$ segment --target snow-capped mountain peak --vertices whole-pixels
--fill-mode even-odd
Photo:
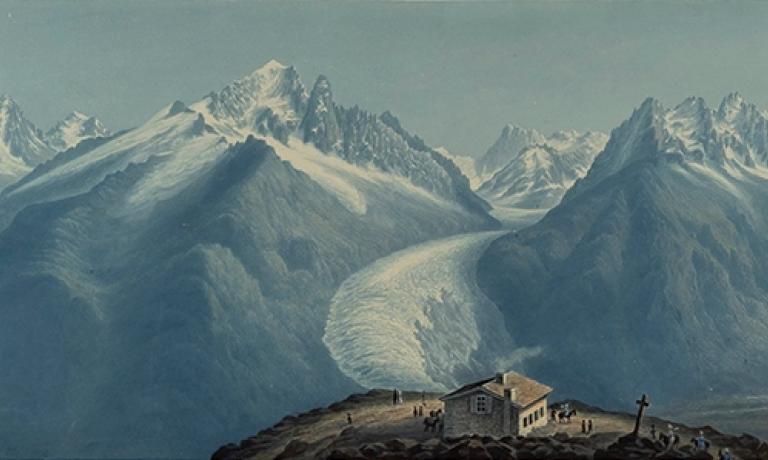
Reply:
[[[334,148],[338,146],[338,142],[341,136],[340,129],[338,122],[333,111],[334,104],[332,90],[329,80],[324,75],[320,75],[315,82],[308,101],[306,114],[302,122],[301,128],[303,129],[305,142],[314,142],[321,151],[329,152]]]
[[[718,110],[718,117],[721,119],[731,119],[741,111],[746,102],[742,95],[738,92],[732,92],[723,99]]]
[[[45,135],[45,139],[50,146],[58,151],[62,151],[75,146],[84,139],[99,137],[104,137],[110,135],[110,131],[106,129],[100,120],[95,117],[90,116],[77,111],[73,111],[62,120],[55,124]]]
[[[27,172],[35,165],[50,158],[54,152],[45,141],[41,132],[33,123],[26,119],[18,104],[9,95],[2,95],[0,99],[0,188],[12,180]]]
[[[471,191],[467,180],[455,166],[430,148],[419,138],[407,132],[392,114],[374,115],[356,106],[348,109],[334,103],[328,79],[320,75],[309,96],[295,68],[271,61],[260,68],[188,106],[179,101],[167,105],[137,128],[38,175],[5,194],[21,201],[43,189],[52,195],[60,192],[44,186],[49,180],[76,185],[64,191],[62,196],[89,189],[104,177],[132,164],[158,161],[146,179],[138,182],[128,204],[147,209],[161,198],[171,196],[218,160],[229,144],[245,141],[249,136],[262,137],[297,168],[307,172],[319,161],[305,161],[307,156],[326,154],[334,164],[333,171],[315,169],[309,174],[341,199],[354,202],[353,211],[364,213],[367,208],[360,205],[360,192],[346,193],[351,187],[339,187],[340,179],[332,177],[341,170],[336,163],[345,163],[360,174],[378,177],[383,174],[412,192],[429,195],[431,199],[493,221],[486,213],[488,205]]]
[[[215,118],[228,121],[233,125],[241,129],[262,134],[270,133],[282,140],[287,141],[288,134],[298,126],[305,111],[308,95],[298,73],[294,67],[284,65],[275,60],[271,60],[261,67],[217,92],[212,93],[191,108],[197,111],[211,113]]]
[[[522,216],[526,219],[535,219],[557,204],[568,188],[579,178],[586,174],[594,158],[604,147],[608,138],[605,134],[597,132],[580,133],[574,130],[559,130],[546,137],[535,130],[509,124],[504,127],[500,136],[484,156],[476,159],[477,172],[482,185],[476,191],[493,205],[495,216],[513,224]]]
[[[275,59],[271,59],[260,68],[256,70],[256,72],[261,71],[265,71],[282,70],[286,69],[290,67],[280,62]]]
[[[4,111],[8,109],[11,105],[16,105],[15,101],[7,94],[3,93],[4,94],[0,94],[0,111]]]
[[[506,124],[499,137],[493,145],[488,149],[486,153],[477,160],[477,169],[479,174],[485,176],[491,175],[507,164],[512,158],[516,154],[526,147],[535,144],[540,144],[545,142],[545,137],[536,130],[522,127],[511,124]]]
[[[658,101],[649,98],[618,128],[613,131],[605,151],[597,158],[588,176],[568,194],[576,194],[629,166],[642,161],[648,161],[682,167],[684,171],[705,175],[720,185],[736,180],[768,177],[768,116],[755,105],[747,101],[738,93],[731,93],[723,99],[717,110],[711,109],[701,97],[690,97],[671,109],[664,108]]]

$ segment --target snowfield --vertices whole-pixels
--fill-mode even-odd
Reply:
[[[343,373],[365,387],[392,387],[443,391],[453,387],[466,380],[492,374],[494,370],[520,364],[522,360],[538,353],[538,349],[525,349],[499,355],[498,350],[515,350],[513,341],[506,331],[502,315],[493,303],[480,291],[475,282],[475,264],[487,246],[504,232],[481,232],[450,237],[414,246],[384,257],[347,279],[341,286],[332,300],[324,341]]]

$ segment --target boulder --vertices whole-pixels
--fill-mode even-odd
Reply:
[[[486,445],[486,450],[491,457],[491,458],[501,460],[507,460],[516,458],[515,451],[513,448],[504,443],[498,442]]]
[[[543,445],[539,445],[533,449],[532,454],[534,458],[539,459],[544,459],[553,458],[553,450],[548,446]]]
[[[397,452],[401,452],[406,450],[408,446],[403,440],[397,439],[392,439],[385,442],[384,445],[388,451]]]
[[[380,443],[374,443],[370,444],[364,444],[359,450],[361,454],[368,458],[375,458],[381,455],[386,449],[384,445]]]
[[[357,450],[350,448],[337,448],[332,450],[324,458],[330,460],[355,460],[365,458]]]

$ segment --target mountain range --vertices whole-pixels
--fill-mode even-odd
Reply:
[[[589,132],[583,134],[573,131],[558,131],[547,137],[523,147],[516,152],[509,151],[508,162],[489,177],[478,189],[478,193],[498,206],[531,209],[549,209],[557,205],[562,197],[575,181],[586,174],[594,159],[604,147],[608,139],[605,134]],[[505,128],[501,137],[481,160],[491,158],[498,152],[494,149],[499,145],[509,145],[500,141],[512,135],[510,128]]]
[[[493,215],[510,227],[519,228],[532,224],[558,203],[566,192],[577,180],[586,174],[594,159],[607,143],[608,136],[599,132],[580,133],[572,130],[557,131],[548,136],[544,136],[536,130],[513,125],[506,125],[497,139],[483,154],[474,156],[453,154],[445,148],[437,148],[441,153],[452,160],[469,179],[473,190],[491,205]]]
[[[0,297],[14,301],[0,306],[0,365],[7,370],[0,379],[0,415],[10,422],[0,427],[1,456],[193,456],[209,451],[211,446],[270,423],[284,413],[326,403],[360,386],[341,372],[322,342],[331,297],[344,279],[376,259],[410,245],[451,234],[498,228],[485,202],[471,191],[468,181],[454,165],[404,129],[391,113],[375,115],[356,107],[346,108],[334,103],[328,78],[320,77],[308,93],[294,68],[274,61],[189,105],[177,101],[164,107],[137,128],[82,142],[42,165],[0,193]]]
[[[73,147],[85,139],[108,136],[109,132],[97,118],[88,116],[78,112],[73,112],[44,133],[25,117],[19,105],[9,96],[3,94],[0,98],[0,190],[19,179],[28,173],[35,167],[53,158],[56,153]]]
[[[729,95],[713,110],[701,98],[689,98],[670,110],[648,98],[612,135],[588,172],[540,222],[524,230],[502,237],[490,245],[478,263],[478,284],[503,312],[510,335],[521,345],[542,347],[543,353],[527,363],[529,372],[578,397],[588,395],[603,404],[626,404],[643,391],[655,396],[657,403],[705,398],[720,394],[749,394],[763,391],[768,372],[768,295],[767,280],[768,222],[768,115],[736,93]]]
[[[0,99],[0,169],[6,181],[0,195],[0,296],[13,301],[0,303],[0,442],[0,457],[190,457],[273,423],[284,414],[322,405],[369,385],[421,386],[439,391],[500,367],[515,367],[569,395],[614,408],[647,391],[660,403],[724,394],[760,392],[768,373],[768,291],[763,280],[768,276],[768,114],[734,93],[713,110],[701,98],[689,98],[670,110],[649,98],[609,135],[561,130],[549,135],[510,125],[484,154],[469,158],[431,147],[389,112],[378,114],[336,103],[329,78],[321,75],[307,88],[295,68],[273,61],[190,104],[175,100],[134,128],[111,133],[96,119],[75,112],[45,134],[28,121],[10,97]],[[501,221],[519,230],[500,233]]]

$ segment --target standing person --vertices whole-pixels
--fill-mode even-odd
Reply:
[[[413,406],[413,417],[417,417],[418,415],[418,413],[417,406]]]
[[[425,392],[426,391],[422,390],[421,395],[421,401],[422,405],[425,404]]]
[[[588,423],[588,427],[587,431],[588,435],[589,433],[590,435],[593,430],[593,423],[592,419],[589,419]]]
[[[393,391],[392,389],[392,404],[393,406],[397,406],[397,389],[396,387]]]
[[[651,438],[655,440],[656,438],[656,429],[655,424],[651,424],[650,435],[651,433]]]
[[[587,432],[587,421],[586,419],[582,419],[581,427],[582,433],[586,434]]]
[[[350,425],[354,424],[353,423],[351,413],[347,413],[347,423]]]
[[[557,422],[557,413],[556,409],[553,408],[551,411],[551,419],[556,422]]]
[[[423,405],[418,407],[418,414],[419,416],[423,416],[423,410],[424,406]]]
[[[707,452],[711,444],[704,436],[703,431],[699,431],[697,436],[691,440],[696,450],[701,451]]]
[[[672,424],[668,424],[667,443],[667,447],[666,445],[667,450],[671,450],[674,446],[676,443],[677,438],[676,429]]]

